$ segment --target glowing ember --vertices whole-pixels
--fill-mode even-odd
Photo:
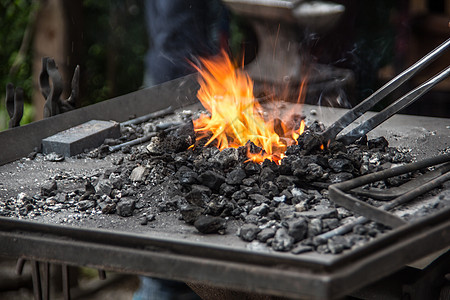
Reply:
[[[263,149],[260,153],[248,153],[249,159],[259,163],[267,159],[278,162],[284,157],[284,153],[288,145],[296,143],[296,138],[304,131],[304,123],[296,130],[289,130],[284,123],[278,124],[281,129],[276,130],[275,116],[270,116],[267,122],[262,115],[262,109],[253,96],[253,82],[242,69],[236,69],[224,50],[217,57],[210,59],[200,59],[201,67],[194,66],[201,74],[200,87],[197,96],[205,108],[209,111],[211,116],[203,114],[194,123],[194,127],[197,134],[197,141],[205,138],[209,138],[207,145],[214,141],[220,150],[230,147],[236,148],[245,145],[249,140],[257,146]],[[281,130],[283,137],[279,136]]]

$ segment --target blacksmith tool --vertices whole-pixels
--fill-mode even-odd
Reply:
[[[381,171],[366,175],[340,183],[334,184],[329,187],[330,198],[338,204],[348,209],[361,215],[354,221],[322,234],[316,237],[318,239],[326,240],[334,236],[346,234],[359,224],[364,224],[372,220],[394,228],[404,225],[406,221],[388,212],[390,210],[400,205],[411,201],[415,199],[419,196],[441,185],[450,179],[450,153],[437,156],[413,163]],[[444,164],[434,170],[433,176],[428,178],[429,180],[425,183],[419,179],[412,180],[413,184],[410,185],[411,189],[403,193],[391,201],[379,207],[374,207],[348,194],[354,189],[360,186],[370,183],[433,166],[440,164]]]
[[[337,135],[344,129],[370,109],[418,72],[427,66],[445,51],[450,45],[450,39],[447,40],[410,67],[394,78],[352,109],[346,113],[329,127],[321,135],[321,139],[324,143],[335,140]],[[357,140],[399,111],[416,101],[420,97],[438,83],[447,78],[450,74],[450,66],[449,66],[432,78],[408,93],[374,116],[344,135],[338,137],[338,141],[349,144]]]
[[[24,102],[24,93],[22,88],[18,87],[14,90],[14,86],[12,83],[8,83],[6,87],[6,107],[8,114],[10,118],[9,124],[9,128],[17,127],[20,126],[20,122],[23,116]]]
[[[71,86],[71,95],[66,99],[61,99],[61,95],[63,91],[63,79],[53,58],[47,57],[42,57],[42,69],[39,78],[39,84],[42,95],[46,100],[44,106],[44,118],[50,117],[62,113],[73,110],[79,95],[79,66],[76,67],[73,76]],[[52,83],[50,86],[49,78],[51,79]]]

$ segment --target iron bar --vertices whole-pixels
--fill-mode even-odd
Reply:
[[[42,287],[43,285],[42,292],[42,296],[44,300],[49,300],[50,298],[50,263],[48,262],[43,262],[43,278]]]
[[[39,262],[34,260],[32,261],[30,261],[32,269],[32,270],[33,292],[35,300],[42,300],[42,295],[41,280],[40,275]]]
[[[345,114],[322,133],[322,138],[326,141],[335,139],[338,133],[339,133],[346,127],[366,112],[405,82],[418,72],[427,66],[444,52],[450,45],[450,39],[447,40],[414,64],[397,76],[391,80],[367,98]]]
[[[24,265],[26,261],[24,258],[19,258],[17,261],[16,268],[15,270],[17,275],[22,275],[23,271]]]
[[[170,106],[166,108],[155,112],[150,113],[146,115],[136,118],[126,121],[120,123],[120,126],[125,126],[138,124],[160,117],[170,114],[174,112],[174,107]]]
[[[121,149],[126,146],[132,146],[144,143],[151,140],[151,138],[156,136],[160,133],[158,132],[152,132],[142,137],[114,146],[109,146],[108,149],[110,152],[114,152]],[[183,123],[176,123],[176,124],[178,124],[174,126],[173,125],[174,123],[167,123],[173,126],[167,128],[166,127],[163,131],[165,132],[169,132],[180,127]],[[166,126],[161,126],[162,129]]]
[[[64,300],[70,300],[70,287],[69,268],[67,264],[63,264],[61,265],[62,271],[62,282],[63,294]]]

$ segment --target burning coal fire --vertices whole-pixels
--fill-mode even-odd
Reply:
[[[236,148],[247,145],[247,154],[250,160],[261,164],[266,158],[279,164],[288,146],[296,144],[296,140],[303,131],[305,126],[303,121],[294,128],[291,128],[277,116],[277,112],[271,112],[267,118],[263,114],[263,109],[253,95],[253,82],[243,68],[237,68],[232,62],[226,52],[222,51],[218,56],[210,59],[200,59],[201,66],[194,66],[200,74],[200,87],[197,96],[210,115],[203,114],[193,122],[198,141],[208,139],[206,145],[213,143],[221,150],[230,147]],[[249,141],[263,150],[257,151],[250,151]],[[304,85],[303,83],[299,94],[299,100],[303,99]]]

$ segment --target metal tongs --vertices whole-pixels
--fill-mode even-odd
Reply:
[[[344,129],[392,92],[419,71],[427,66],[444,52],[450,45],[450,39],[447,40],[410,67],[384,85],[370,96],[346,113],[323,132],[321,136],[321,141],[331,141],[336,140],[336,136]],[[401,110],[414,102],[433,87],[450,75],[450,66],[447,66],[444,70],[391,104],[386,108],[347,133],[343,135],[339,136],[337,140],[345,144],[349,144],[357,140]]]

